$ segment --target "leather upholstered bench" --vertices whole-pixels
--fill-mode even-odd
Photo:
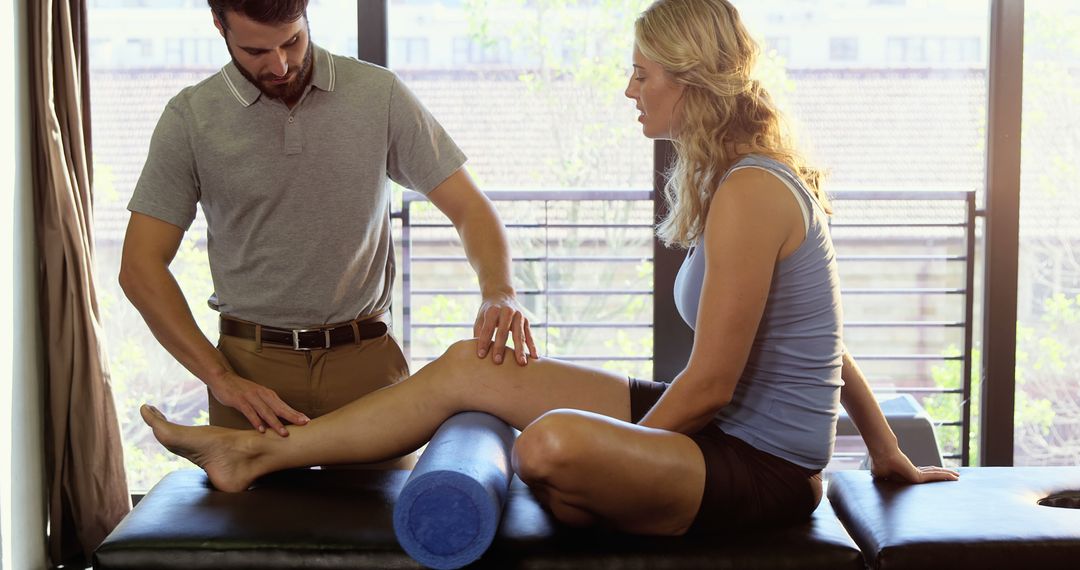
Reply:
[[[414,568],[419,566],[397,545],[392,526],[393,504],[409,473],[405,471],[299,470],[279,473],[264,478],[249,492],[231,494],[214,491],[200,470],[182,470],[170,474],[154,487],[98,548],[94,557],[94,570],[144,569],[329,568]],[[824,500],[810,522],[781,530],[672,538],[639,537],[605,531],[574,529],[555,524],[522,483],[514,480],[498,534],[489,551],[472,567],[487,568],[781,568],[862,569],[864,564],[857,548]]]
[[[959,481],[910,486],[872,480],[868,471],[850,471],[833,474],[829,484],[828,495],[837,514],[860,547],[870,569],[973,568],[984,569],[1080,569],[1080,467],[985,467],[980,468],[961,468]]]

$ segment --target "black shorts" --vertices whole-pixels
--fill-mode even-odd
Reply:
[[[735,437],[725,433],[713,422],[690,437],[700,448],[705,460],[706,478],[702,503],[690,531],[782,526],[807,521],[822,498],[821,471],[809,469],[755,448]],[[670,384],[639,380],[630,378],[631,421],[638,423],[660,398]]]

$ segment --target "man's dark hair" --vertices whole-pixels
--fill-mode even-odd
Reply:
[[[227,29],[226,12],[235,11],[257,22],[268,24],[276,24],[293,22],[305,15],[309,0],[207,0],[209,6],[220,22]]]

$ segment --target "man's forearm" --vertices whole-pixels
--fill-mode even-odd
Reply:
[[[844,384],[841,393],[841,401],[859,432],[871,455],[893,451],[897,446],[897,439],[887,422],[871,390],[865,377],[846,349],[843,358],[842,377]]]
[[[500,295],[514,295],[511,277],[511,261],[507,236],[496,212],[490,202],[485,201],[487,208],[478,208],[468,214],[457,228],[467,257],[477,275],[481,293],[484,298]]]
[[[193,374],[205,383],[210,384],[230,370],[229,366],[223,355],[212,345],[198,327],[178,285],[166,267],[152,268],[143,267],[134,269],[126,268],[122,270],[121,285],[128,298],[140,313],[157,340],[174,358]]]

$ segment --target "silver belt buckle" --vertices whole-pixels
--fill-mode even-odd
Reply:
[[[299,342],[299,334],[309,332],[318,332],[320,329],[301,329],[297,330],[292,330],[293,350],[298,351],[310,351],[320,349],[320,347],[315,347],[311,348],[305,347],[300,347]],[[324,333],[324,344],[323,349],[327,349],[331,348],[330,333],[330,329],[321,329]]]

